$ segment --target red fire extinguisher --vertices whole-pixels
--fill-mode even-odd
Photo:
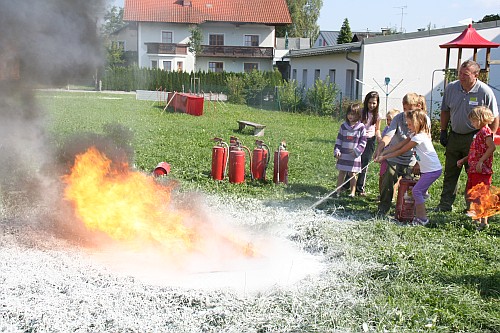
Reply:
[[[212,150],[212,162],[211,177],[215,180],[223,180],[225,177],[227,168],[228,158],[228,153],[229,147],[226,142],[223,141],[223,139],[217,137],[213,139],[216,143]]]
[[[417,180],[410,178],[402,178],[400,181],[399,186],[396,205],[396,219],[402,222],[410,222],[414,218],[415,210],[415,203],[412,192],[413,188],[417,182]]]
[[[155,168],[153,171],[153,175],[154,177],[158,177],[166,175],[169,173],[170,173],[170,164],[166,162],[160,162]]]
[[[255,143],[257,147],[252,151],[252,162],[251,173],[254,179],[261,180],[265,180],[266,174],[266,170],[269,162],[270,156],[268,146],[264,142],[260,140],[256,140]]]
[[[245,156],[246,154],[245,149],[250,157],[250,151],[247,147],[243,146],[239,140],[236,140],[235,144],[229,149],[229,179],[230,183],[240,183],[244,182],[245,178]],[[250,170],[252,167],[250,159]]]
[[[281,183],[288,184],[288,152],[286,149],[286,144],[283,140],[280,145],[278,149],[274,154],[274,169],[273,182],[276,184]]]
[[[234,136],[232,136],[230,137],[229,146],[229,151],[233,150],[240,142],[238,138]]]

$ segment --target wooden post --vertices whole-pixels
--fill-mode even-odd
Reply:
[[[489,74],[491,58],[490,57],[490,53],[491,49],[489,48],[487,48],[486,53],[486,63],[485,67],[486,73],[486,83],[490,82],[489,81]]]
[[[446,57],[446,59],[445,70],[448,71],[449,67],[450,57],[450,48],[447,48]],[[446,71],[445,74],[444,86],[445,88],[448,82],[448,78],[447,73]]]
[[[458,75],[458,71],[460,67],[461,63],[462,52],[462,48],[459,48],[458,53],[457,65],[456,70],[457,68],[457,73]]]

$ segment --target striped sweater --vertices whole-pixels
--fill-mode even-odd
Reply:
[[[337,162],[336,168],[339,170],[357,173],[361,172],[361,156],[365,148],[367,140],[365,126],[363,123],[359,122],[352,126],[348,122],[344,122],[340,127],[334,149],[334,154],[340,153],[341,154]]]

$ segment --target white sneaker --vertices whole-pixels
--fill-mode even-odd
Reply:
[[[411,225],[416,226],[425,226],[429,223],[429,219],[422,219],[415,217],[414,217],[411,223]]]

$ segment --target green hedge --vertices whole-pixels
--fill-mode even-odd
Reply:
[[[247,74],[243,73],[238,73],[222,72],[218,73],[201,71],[193,73],[170,71],[168,72],[160,69],[142,68],[135,66],[123,67],[118,66],[106,68],[102,77],[102,88],[106,90],[117,90],[124,91],[147,90],[186,91],[198,90],[192,87],[193,77],[199,78],[199,90],[204,92],[216,92],[229,93],[227,78],[234,76],[243,78]],[[262,72],[268,86],[273,88],[282,84],[282,78],[278,70]]]

